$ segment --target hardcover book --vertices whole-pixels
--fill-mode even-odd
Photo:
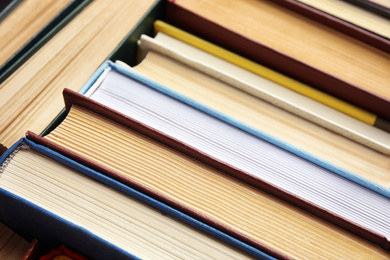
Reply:
[[[155,28],[156,34],[154,38],[144,35],[139,39],[140,51],[140,63],[134,69],[158,78],[155,67],[159,64],[150,65],[148,61],[153,54],[147,55],[150,50],[175,61],[179,64],[185,65],[210,76],[231,86],[301,117],[385,154],[390,154],[390,121],[384,120],[369,112],[345,102],[284,75],[229,51],[161,21],[155,21]],[[168,70],[179,71],[179,68],[170,66]],[[160,75],[165,77],[166,72]],[[166,70],[163,64],[162,70]],[[167,66],[172,63],[166,62]]]
[[[149,49],[146,56],[141,63],[130,69],[168,88],[233,118],[249,126],[267,133],[283,141],[306,151],[336,165],[387,188],[390,188],[390,170],[386,162],[390,159],[387,150],[389,139],[389,134],[373,127],[344,116],[340,117],[336,116],[335,126],[343,128],[343,136],[342,136],[294,115],[289,112],[297,94],[293,92],[283,96],[275,84],[271,84],[253,74],[241,70],[242,74],[237,75],[234,70],[229,70],[228,74],[223,73],[226,66],[219,63],[215,66],[218,73],[213,73],[209,65],[213,62],[213,58],[207,56],[204,67],[200,68],[202,53],[191,48],[191,55],[196,56],[191,61],[200,61],[189,64],[184,56],[174,55],[180,51],[180,46],[175,45],[171,53]],[[334,120],[329,110],[317,109],[313,100],[303,100],[301,96],[293,111],[299,113],[299,108],[311,115],[319,116],[322,120]],[[347,130],[351,133],[370,140],[378,146],[369,146],[380,151],[380,152],[364,146],[368,144],[361,140],[365,145],[359,144],[344,137],[345,134],[349,137]],[[144,42],[146,37],[141,37],[141,47]],[[314,118],[314,122],[318,123],[318,119]],[[291,106],[283,107],[286,103]],[[282,106],[285,110],[277,108]],[[91,86],[90,81],[86,86]],[[263,89],[266,93],[260,93]],[[262,98],[269,102],[263,102]],[[308,106],[305,108],[305,101]]]
[[[50,149],[23,137],[1,157],[0,188],[0,220],[24,236],[33,237],[46,244],[64,244],[91,259],[123,259],[170,258],[234,259],[269,258],[267,255],[170,207],[72,160]]]
[[[259,136],[248,135],[245,128],[230,131],[229,117],[218,113],[208,108],[195,112],[191,105],[202,107],[196,102],[181,98],[172,91],[163,92],[166,97],[146,95],[142,88],[143,84],[154,87],[144,90],[148,92],[159,86],[143,78],[142,83],[125,84],[128,70],[123,70],[125,82],[118,73],[107,73],[107,86],[123,86],[120,101],[114,101],[118,106],[124,108],[134,102],[127,100],[126,88],[139,86],[130,95],[137,100],[150,101],[165,115],[161,116],[152,112],[151,108],[147,103],[131,106],[135,112],[138,106],[142,114],[133,115],[138,120],[125,115],[74,92],[68,90],[64,91],[68,112],[64,121],[54,130],[43,138],[30,134],[29,137],[49,146],[54,142],[63,154],[75,158],[85,165],[98,169],[132,187],[136,187],[167,203],[256,247],[267,251],[271,248],[290,257],[305,255],[309,257],[315,252],[332,257],[328,254],[342,254],[346,247],[362,246],[366,243],[357,236],[345,236],[345,231],[328,224],[318,218],[311,217],[305,211],[320,215],[330,221],[354,233],[382,246],[387,247],[386,237],[354,223],[365,214],[357,214],[353,221],[347,217],[349,209],[342,209],[347,215],[341,216],[333,209],[314,206],[309,194],[296,195],[289,187],[296,181],[285,181],[286,186],[280,186],[271,179],[284,175],[280,180],[303,176],[303,172],[312,173],[322,168],[311,163],[325,163],[313,158],[313,162],[305,161],[301,156],[309,160],[310,156],[286,144],[279,143],[287,152],[277,147],[278,140],[258,131]],[[321,184],[334,178],[338,191],[347,192],[349,186],[358,193],[366,191],[374,197],[370,204],[389,201],[385,196],[376,193],[333,173],[323,175],[331,177],[327,181],[325,177],[317,180]],[[237,141],[258,155],[265,154],[263,158],[251,158],[258,163],[254,168],[257,173],[250,173],[233,162],[240,158],[248,167],[252,167],[251,159],[241,148],[238,153],[231,153],[230,148],[237,148]],[[331,252],[323,251],[315,246],[307,248],[295,239],[297,232],[314,243],[320,238],[323,244],[343,244],[342,249]],[[298,172],[288,173],[289,165],[277,163],[283,156],[283,163],[291,160]],[[180,114],[172,121],[170,109],[177,111],[191,111],[191,116]],[[277,243],[279,239],[270,234],[276,232],[285,239],[284,247]],[[334,184],[311,187],[313,191],[319,188],[334,187]],[[115,149],[121,149],[120,157],[111,155]],[[177,98],[183,103],[178,108],[172,100]],[[359,204],[348,201],[350,210]],[[382,213],[374,216],[367,212],[370,218],[384,217]],[[270,212],[285,212],[276,218]],[[329,200],[324,198],[329,195],[326,190],[322,193],[324,202]],[[244,141],[237,137],[242,134],[250,139]],[[295,230],[304,222],[306,229]],[[267,192],[284,200],[268,197]],[[143,119],[154,121],[158,125],[147,123]],[[217,136],[225,142],[212,141]],[[102,87],[101,92],[113,96]],[[292,227],[281,223],[297,223]],[[296,159],[305,165],[301,165],[293,163]],[[305,193],[311,189],[297,189]],[[332,165],[326,166],[339,173]],[[204,134],[199,128],[204,128],[208,133]],[[226,139],[225,134],[236,137]],[[295,151],[298,155],[287,155]],[[182,119],[186,121],[187,126],[182,124]],[[288,201],[294,205],[286,204],[283,200]],[[357,206],[364,211],[365,206]],[[323,234],[327,234],[325,243]],[[249,231],[244,226],[251,226]],[[379,250],[377,253],[387,255]],[[277,157],[270,159],[271,154]],[[267,180],[265,176],[273,177]],[[335,198],[331,201],[341,201]],[[262,219],[267,220],[267,226]],[[340,199],[345,200],[341,194]]]

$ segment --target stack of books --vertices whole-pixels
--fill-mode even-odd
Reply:
[[[390,8],[380,1],[265,1],[178,0],[172,1],[70,1],[55,11],[57,19],[47,17],[54,29],[45,36],[34,35],[45,40],[33,48],[11,52],[28,52],[29,56],[14,63],[16,69],[2,74],[0,113],[0,142],[3,147],[0,159],[0,222],[18,237],[21,245],[12,253],[24,259],[49,259],[59,253],[75,259],[314,259],[390,259],[390,87]],[[1,26],[8,24],[20,28],[11,18],[20,16],[17,12],[34,0],[8,4]],[[0,254],[9,252],[8,247],[0,248]]]

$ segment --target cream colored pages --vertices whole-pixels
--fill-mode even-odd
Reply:
[[[95,0],[88,5],[44,46],[0,86],[0,139],[2,144],[9,147],[22,137],[27,130],[39,133],[44,130],[63,108],[62,89],[66,87],[78,91],[100,65],[119,44],[138,22],[155,1],[151,0],[138,1],[119,0],[115,1]]]
[[[301,118],[294,116],[287,112],[244,92],[171,59],[151,51],[143,61],[133,69],[161,84],[243,122],[317,156],[388,188],[390,187],[390,156],[382,154],[314,124]]]
[[[390,39],[390,24],[389,20],[381,16],[352,4],[346,1],[334,0],[298,0],[298,1],[318,9],[324,12],[356,25],[370,31]],[[390,1],[385,0],[389,5]]]
[[[350,181],[343,177],[287,151],[271,144],[261,138],[241,130],[241,126],[236,127],[167,95],[171,89],[166,89],[160,92],[125,75],[113,69],[107,69],[108,73],[102,73],[103,80],[98,88],[89,96],[94,100],[196,149],[207,155],[266,182],[276,186],[294,196],[302,198],[311,203],[349,221],[390,239],[390,230],[387,224],[390,220],[390,199]],[[386,196],[390,197],[388,190],[384,188]],[[149,85],[159,88],[159,86],[149,83]],[[185,100],[192,104],[193,100]],[[374,188],[372,183],[369,188]],[[362,182],[367,183],[367,179]]]
[[[174,200],[208,218],[215,221],[289,256],[297,258],[308,258],[341,259],[347,257],[370,257],[375,258],[390,257],[387,253],[344,231],[301,211],[239,181],[204,165],[145,137],[120,126],[113,122],[77,107],[73,106],[65,120],[51,133],[45,138],[85,157],[109,169]]]
[[[177,0],[173,3],[207,19],[246,37],[278,51],[336,77],[384,97],[390,99],[390,54],[378,50],[361,42],[313,21],[267,0],[244,0],[240,1],[232,0],[211,0],[207,1],[187,0]]]
[[[9,191],[54,214],[83,228],[97,236],[142,259],[245,259],[250,258],[217,241],[198,231],[189,227],[134,199],[87,177],[27,148],[22,148],[13,153],[11,160],[0,174],[0,187]]]
[[[70,0],[42,1],[41,0],[24,0],[5,20],[0,23],[0,66],[7,60],[36,34],[68,4],[72,1]]]
[[[389,9],[390,9],[390,2],[387,0],[373,0],[375,1],[370,1],[375,3],[381,5]]]
[[[140,41],[140,49],[145,53],[140,56],[146,55],[147,51],[150,49],[169,57],[215,78],[241,90],[306,119],[362,144],[386,154],[390,154],[390,133],[384,131],[362,122],[330,107],[293,91],[287,88],[248,71],[224,60],[183,42],[163,33],[158,32],[154,39],[142,34]]]

